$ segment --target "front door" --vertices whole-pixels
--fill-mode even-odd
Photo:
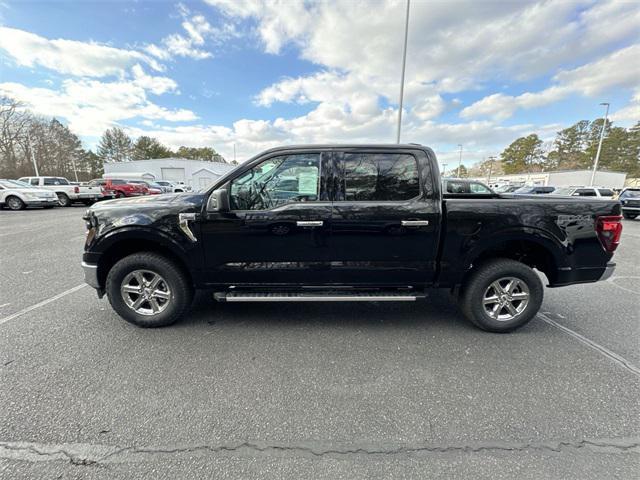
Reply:
[[[225,185],[228,192],[231,211],[226,213],[206,212],[201,227],[205,256],[206,280],[208,284],[265,285],[321,284],[327,282],[329,273],[328,252],[328,235],[331,217],[331,205],[327,191],[327,178],[330,173],[331,164],[327,153],[310,151],[290,154],[278,154],[259,161]]]
[[[335,153],[334,161],[335,181],[335,199],[332,211],[331,250],[332,282],[349,285],[363,284],[392,286],[423,285],[432,282],[435,276],[436,259],[439,229],[440,202],[434,187],[430,160],[423,150],[410,150],[404,151],[351,150]]]

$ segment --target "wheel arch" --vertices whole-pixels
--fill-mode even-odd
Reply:
[[[150,230],[141,235],[138,227],[135,232],[131,231],[119,232],[105,237],[99,246],[100,252],[97,272],[98,282],[101,286],[105,285],[108,273],[112,266],[121,259],[129,255],[140,252],[152,252],[162,255],[175,262],[187,277],[190,284],[194,286],[194,279],[188,266],[187,255],[179,244],[159,233]]]
[[[515,260],[544,273],[550,284],[554,283],[558,275],[558,270],[566,265],[566,255],[561,244],[558,240],[538,232],[534,234],[505,232],[505,234],[497,236],[492,236],[484,242],[478,245],[468,254],[465,264],[471,267],[491,259],[504,258]],[[469,268],[463,279],[463,284],[474,268]]]

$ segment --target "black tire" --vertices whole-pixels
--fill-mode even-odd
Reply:
[[[58,201],[59,205],[62,207],[70,207],[72,202],[71,201],[67,195],[63,193],[57,193]]]
[[[11,210],[17,211],[18,210],[22,210],[26,208],[26,204],[19,198],[15,196],[10,196],[5,199],[5,203],[7,207]]]
[[[125,257],[117,262],[108,273],[106,283],[106,292],[112,307],[124,320],[141,327],[159,327],[171,325],[180,319],[187,311],[191,304],[193,296],[193,289],[188,277],[179,266],[169,259],[159,254],[148,252],[140,252]],[[127,304],[121,292],[121,287],[126,276],[137,270],[143,270],[152,272],[161,276],[170,292],[170,297],[165,308],[157,314],[140,314]]]
[[[520,262],[508,259],[496,259],[480,264],[463,285],[460,297],[460,306],[462,311],[469,320],[478,327],[487,331],[499,333],[506,333],[521,327],[530,321],[537,313],[542,303],[543,297],[543,286],[539,276],[529,267]],[[503,291],[494,293],[492,285],[504,278],[499,286],[509,284],[507,279],[516,279],[517,291],[507,293]],[[528,293],[528,303],[521,300],[513,300],[509,303],[516,313],[512,314],[504,307],[499,306],[501,301],[508,302],[511,295]],[[486,306],[484,302],[486,293],[488,299],[504,296],[499,300]],[[504,316],[504,319],[496,319],[489,314],[486,308],[497,309],[496,317]]]
[[[124,198],[125,196],[122,192],[118,191],[117,193],[116,191],[115,198]]]
[[[54,208],[54,205],[47,205],[42,208],[46,209],[50,209]]]
[[[632,220],[636,218],[638,214],[635,214],[623,212],[623,215],[625,219],[629,219]]]

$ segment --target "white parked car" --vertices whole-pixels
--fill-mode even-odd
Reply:
[[[21,210],[29,206],[37,206],[47,208],[52,208],[58,204],[58,198],[54,192],[34,187],[26,183],[14,180],[0,179],[0,207],[6,207],[12,210]]]
[[[608,188],[593,186],[573,186],[569,187],[565,187],[557,188],[550,194],[554,195],[573,196],[598,197],[608,199],[612,199],[614,195],[614,191],[612,189]]]
[[[167,192],[177,193],[181,193],[187,191],[191,191],[191,186],[186,185],[182,182],[174,182],[166,180],[157,180],[154,182],[165,188]]]
[[[22,177],[19,180],[42,189],[53,191],[57,195],[60,206],[70,206],[74,202],[81,202],[88,205],[102,198],[102,192],[100,186],[83,186],[71,184],[67,179],[62,177],[40,176],[34,177]]]

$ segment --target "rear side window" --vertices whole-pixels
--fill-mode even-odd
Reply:
[[[57,179],[51,177],[47,177],[45,178],[44,179],[44,185],[57,185],[60,183],[56,182]]]
[[[374,153],[344,153],[343,158],[343,191],[337,200],[348,201],[398,201],[407,200],[417,197],[420,193],[418,168],[416,160],[412,155],[406,154]]]
[[[111,184],[122,185],[128,183],[123,180],[113,179],[115,180],[111,180]]]
[[[463,182],[447,181],[446,185],[446,189],[447,193],[458,194],[470,193],[466,183]]]
[[[493,193],[489,190],[489,188],[479,183],[471,183],[470,186],[470,191],[471,193],[484,194],[489,194]]]
[[[613,191],[609,189],[598,189],[599,192],[601,196],[613,196]]]
[[[574,195],[581,196],[596,196],[596,194],[595,190],[591,189],[577,189]]]

